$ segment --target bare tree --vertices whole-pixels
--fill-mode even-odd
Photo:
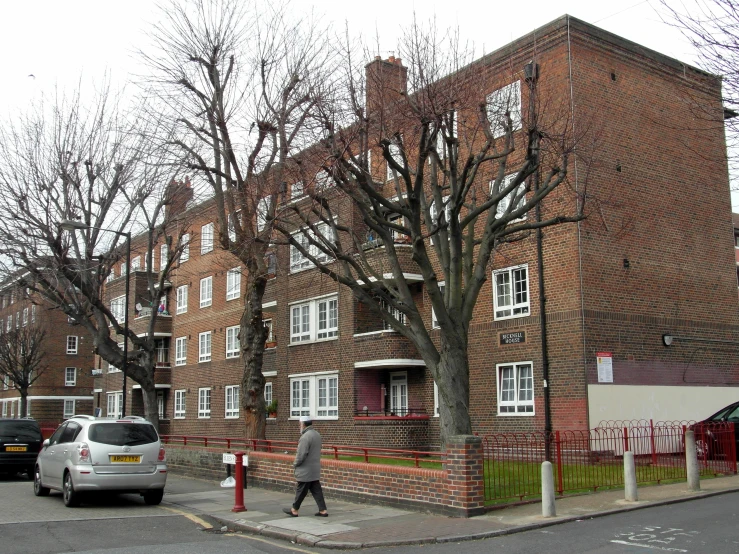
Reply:
[[[19,415],[27,414],[28,388],[35,383],[48,368],[44,363],[46,330],[39,326],[31,325],[16,328],[8,332],[0,333],[0,377],[4,383],[18,391],[21,401]]]
[[[278,214],[277,228],[289,242],[295,258],[305,260],[354,292],[354,296],[390,327],[409,339],[416,347],[438,387],[442,443],[455,434],[470,434],[468,332],[484,284],[488,279],[498,246],[528,237],[533,231],[583,218],[584,190],[574,191],[568,180],[568,167],[576,145],[566,105],[559,105],[544,80],[539,84],[537,64],[511,69],[500,77],[500,89],[491,93],[485,62],[472,62],[472,55],[461,47],[454,33],[444,35],[412,25],[401,49],[407,68],[393,56],[387,61],[376,58],[365,70],[351,67],[350,49],[345,58],[350,65],[345,86],[317,106],[325,133],[320,145],[301,155],[313,161],[312,169],[331,177],[329,183],[311,189],[312,202],[287,204]],[[438,333],[429,329],[428,312],[422,304],[430,300]],[[514,284],[503,280],[493,284],[515,295]],[[411,275],[421,275],[425,293]],[[353,217],[347,217],[346,199],[350,200]],[[545,203],[552,196],[559,202]]]
[[[287,161],[306,141],[316,122],[310,117],[331,69],[327,34],[320,31],[310,17],[300,19],[279,3],[246,3],[237,1],[192,0],[184,2],[170,2],[163,7],[161,22],[151,31],[156,48],[142,54],[152,70],[155,89],[171,110],[167,112],[179,126],[179,136],[169,144],[187,157],[187,165],[210,185],[218,223],[220,245],[244,263],[246,288],[239,338],[244,367],[240,394],[247,437],[264,438],[266,425],[262,363],[266,334],[262,316],[262,301],[268,279],[268,260],[273,220]]]
[[[664,0],[660,1],[666,12],[665,21],[681,30],[685,36],[696,50],[701,67],[710,73],[722,77],[722,90],[723,110],[718,110],[700,94],[696,93],[695,98],[688,98],[687,104],[690,111],[698,120],[726,130],[730,170],[734,173],[738,168],[737,149],[739,137],[739,51],[739,4],[734,0],[692,0],[678,5]],[[706,155],[700,151],[699,155]]]
[[[123,367],[124,351],[118,344],[124,341],[125,310],[105,302],[105,286],[114,286],[110,279],[117,276],[114,267],[124,259],[126,234],[132,230],[148,248],[146,300],[157,306],[169,272],[181,250],[179,238],[184,230],[182,225],[164,219],[164,210],[171,200],[170,167],[162,163],[148,137],[159,134],[147,128],[134,111],[126,112],[106,85],[94,97],[83,99],[80,91],[69,97],[60,96],[49,104],[40,103],[0,128],[0,190],[3,200],[0,210],[0,254],[5,272],[21,275],[21,285],[37,292],[89,332],[93,339],[94,352],[115,367]],[[153,330],[159,311],[153,309],[144,335],[129,329],[128,376],[141,385],[146,417],[158,426],[158,414],[154,381],[156,354]],[[168,244],[168,257],[158,273],[152,270],[152,249],[157,242]],[[62,221],[76,221],[83,229],[70,232],[62,229]]]

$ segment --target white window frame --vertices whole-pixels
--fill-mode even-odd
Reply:
[[[126,297],[124,295],[111,299],[110,304],[110,311],[115,320],[119,323],[125,322],[125,303]]]
[[[525,190],[526,185],[525,181],[502,198],[498,202],[496,210],[496,219],[505,215],[509,208],[510,203],[520,194]],[[499,190],[503,190],[509,186],[512,181],[516,178],[517,174],[513,173],[504,177],[501,182]],[[516,205],[510,211],[515,211],[525,204],[526,200],[525,194],[520,196]],[[492,198],[495,180],[491,180],[489,184],[490,189],[489,192]],[[519,221],[528,218],[526,213],[510,221]]]
[[[397,162],[398,164],[402,166],[401,145],[395,137],[390,140],[388,147],[390,154],[391,158]],[[389,162],[386,161],[386,182],[394,179],[394,175],[393,170]],[[402,135],[399,140],[402,142]]]
[[[79,343],[79,336],[66,336],[66,354],[71,355],[75,355],[78,353]]]
[[[106,417],[112,419],[119,419],[122,415],[122,392],[108,392],[106,396]]]
[[[36,321],[36,306],[34,303],[31,307],[31,323],[35,323]],[[2,326],[0,324],[0,331]]]
[[[239,338],[240,326],[231,326],[226,328],[226,358],[238,358],[240,355],[240,342]]]
[[[135,256],[137,257],[132,258],[130,262],[131,273],[139,270],[141,266],[141,260],[140,256]]]
[[[186,365],[187,361],[187,336],[184,336],[175,338],[175,366],[179,366]]]
[[[401,372],[390,372],[390,379],[389,393],[390,401],[390,411],[395,415],[400,416],[404,416],[409,413],[408,398],[408,386],[407,371]]]
[[[272,196],[266,196],[261,198],[258,202],[257,207],[257,232],[259,233],[263,231],[267,224],[267,215],[271,206]]]
[[[330,340],[334,340],[338,338],[339,317],[338,294],[334,294],[293,303],[289,305],[290,323],[290,344],[302,344]],[[321,322],[322,310],[326,314],[326,318]],[[333,311],[336,317],[331,317]],[[323,324],[323,328],[318,327]]]
[[[505,135],[505,116],[506,112],[510,112],[512,128],[512,132],[518,131],[522,128],[521,105],[521,88],[520,79],[494,91],[486,96],[486,111],[493,138],[498,138]]]
[[[317,246],[311,243],[311,238],[315,238],[315,234],[312,230],[302,229],[291,233],[296,241],[301,243],[306,250],[321,263],[328,263],[332,258]],[[290,245],[290,273],[295,273],[315,267],[313,262],[299,251],[295,246]],[[327,222],[320,222],[315,225],[323,241],[335,242],[333,230]]]
[[[186,389],[181,389],[179,390],[175,390],[174,401],[174,419],[185,419],[186,415]]]
[[[76,386],[76,377],[77,367],[65,367],[65,386]],[[71,374],[71,380],[70,377],[70,372]]]
[[[316,192],[321,192],[331,188],[335,186],[332,176],[326,170],[322,169],[316,174],[314,184],[315,182],[314,188]]]
[[[225,419],[236,419],[239,417],[240,405],[240,398],[239,397],[240,389],[239,385],[225,386]]]
[[[200,280],[199,297],[199,306],[201,309],[203,308],[212,306],[213,294],[213,278],[211,275]]]
[[[432,304],[431,311],[431,323],[432,329],[436,329],[440,327],[438,320],[436,317],[435,311]],[[443,297],[445,290],[445,280],[437,283],[439,289]]]
[[[521,362],[496,364],[497,398],[498,416],[535,416],[533,364],[531,361]],[[512,398],[503,399],[504,394],[511,392],[510,388],[503,389],[503,370],[511,370],[511,375],[506,377],[506,381],[511,381],[513,385]],[[527,398],[520,398],[523,394]]]
[[[241,284],[241,267],[236,267],[227,271],[226,292],[226,300],[228,301],[240,298]]]
[[[527,317],[531,315],[529,284],[530,281],[528,268],[528,264],[508,267],[493,271],[492,279],[493,285],[494,315],[494,320],[502,320],[523,317]],[[521,271],[525,271],[525,277],[526,285],[525,290],[516,290],[517,285],[521,280],[516,281],[518,275]],[[507,275],[508,282],[499,286],[498,277]],[[510,298],[510,303],[502,304],[501,299],[507,296]],[[507,286],[507,293],[501,294],[501,286]]]
[[[179,263],[185,262],[189,260],[190,248],[189,244],[190,242],[190,234],[189,233],[182,235],[181,242],[181,251],[179,259]]]
[[[291,191],[291,200],[295,200],[301,198],[305,195],[305,189],[304,185],[302,181],[298,181],[292,184]]]
[[[29,311],[28,307],[23,308],[23,315],[22,326],[25,327],[28,325],[28,321]]]
[[[214,224],[211,222],[201,227],[201,256],[214,250]]]
[[[268,319],[263,319],[263,325],[268,329],[267,332],[266,336],[265,343],[274,342],[273,327],[273,320],[270,318],[266,318]]]
[[[198,388],[198,418],[203,419],[209,419],[211,416],[211,387]]]
[[[398,309],[387,303],[384,299],[380,299],[380,304],[381,308],[389,313],[398,320],[401,324],[406,325],[406,320],[405,315]],[[395,330],[388,322],[383,319],[382,321],[383,329],[384,331],[395,332]]]
[[[439,391],[438,386],[435,381],[434,384],[434,413],[433,417],[439,417]]]
[[[264,392],[264,396],[265,404],[268,405],[272,402],[273,398],[273,386],[272,382],[268,381],[266,383],[265,381]]]
[[[63,418],[68,419],[75,415],[75,399],[64,399],[63,412]]]
[[[157,404],[158,416],[160,420],[165,419],[165,407],[164,390],[157,390],[156,393]]]
[[[296,419],[303,415],[307,415],[319,420],[338,420],[338,372],[323,372],[312,374],[305,374],[289,376],[290,382],[290,419]]]
[[[205,332],[199,333],[198,342],[198,351],[199,355],[198,360],[199,363],[210,362],[212,359],[212,331],[207,331]]]
[[[164,243],[160,245],[160,271],[163,271],[166,267],[168,260],[168,244]]]
[[[188,308],[188,285],[183,285],[176,288],[176,314],[182,314],[187,312]]]

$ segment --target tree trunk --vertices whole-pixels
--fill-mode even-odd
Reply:
[[[457,435],[472,435],[471,421],[469,411],[469,364],[466,345],[452,347],[448,345],[442,345],[441,357],[437,366],[437,383],[439,392],[440,437],[442,446],[446,444],[449,437]]]
[[[147,382],[146,388],[142,383],[141,388],[144,406],[145,418],[150,421],[157,431],[159,431],[159,414],[157,400],[157,393],[153,381]]]
[[[27,387],[24,387],[19,390],[21,401],[20,408],[19,417],[26,417],[28,411],[27,407],[28,401],[27,397],[28,397]]]
[[[262,364],[266,335],[263,323],[262,301],[267,282],[267,278],[260,276],[253,277],[253,272],[249,271],[247,279],[246,306],[241,320],[240,331],[240,342],[245,368],[240,388],[241,394],[241,405],[244,411],[245,439],[266,439],[266,407],[264,399],[264,389],[265,381],[262,371]]]

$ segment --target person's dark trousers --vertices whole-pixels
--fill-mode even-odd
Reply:
[[[318,507],[319,511],[323,512],[327,510],[320,481],[314,481],[310,482],[297,482],[296,489],[295,500],[292,506],[295,511],[298,511],[303,501],[307,495],[308,491],[310,491]]]

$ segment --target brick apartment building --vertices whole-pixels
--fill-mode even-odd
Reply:
[[[25,327],[40,327],[46,331],[44,342],[44,356],[39,368],[42,372],[37,381],[29,387],[27,413],[21,414],[20,394],[12,386],[8,379],[0,383],[0,418],[22,417],[33,417],[44,426],[54,427],[75,413],[93,413],[93,362],[92,342],[83,328],[69,323],[67,316],[61,311],[50,306],[38,295],[30,294],[26,288],[18,285],[14,279],[8,279],[0,289],[0,334]]]
[[[598,113],[600,129],[599,163],[587,168],[589,192],[602,199],[582,223],[546,229],[542,243],[542,265],[537,262],[535,236],[498,248],[470,328],[471,416],[475,433],[542,430],[544,426],[544,355],[548,358],[551,418],[554,429],[589,428],[603,420],[634,419],[677,420],[700,419],[739,397],[739,302],[731,245],[731,210],[723,128],[697,132],[687,123],[685,97],[702,97],[706,111],[722,114],[720,79],[566,15],[476,62],[489,78],[491,92],[517,83],[525,65],[534,59],[540,69],[540,79],[570,110],[575,126],[581,113]],[[278,400],[277,415],[268,419],[267,438],[295,440],[297,415],[311,413],[327,442],[422,448],[439,444],[435,384],[410,341],[389,330],[346,290],[318,272],[287,247],[275,248],[274,273],[264,299],[270,334],[264,360],[267,398]],[[156,375],[163,433],[214,436],[242,435],[238,387],[243,366],[237,345],[244,290],[238,260],[219,250],[213,206],[208,202],[183,206],[190,244],[172,275],[159,306],[141,306],[143,255],[134,239],[129,310],[133,329],[150,308],[163,310],[156,331],[161,353]],[[121,374],[103,363],[95,385],[95,406],[111,417],[120,412]],[[366,70],[396,72],[400,80],[406,75],[399,60],[376,60]],[[119,268],[108,288],[109,299],[121,298],[124,282]],[[140,391],[129,382],[130,413],[143,413]],[[498,295],[495,282],[517,283],[519,294],[514,298]],[[302,183],[288,183],[285,202],[301,202]],[[542,334],[542,298],[537,284],[542,273],[546,302],[546,342]],[[372,157],[373,175],[386,174],[379,147]],[[585,170],[574,162],[569,172],[576,187]],[[304,316],[309,325],[293,330],[291,318]],[[425,303],[429,329],[434,326],[430,302]],[[193,194],[188,184],[181,185],[184,199]],[[418,298],[426,298],[422,282],[417,283]],[[329,319],[318,331],[318,313]],[[522,68],[510,82],[510,67]],[[408,258],[408,275],[417,273]]]

